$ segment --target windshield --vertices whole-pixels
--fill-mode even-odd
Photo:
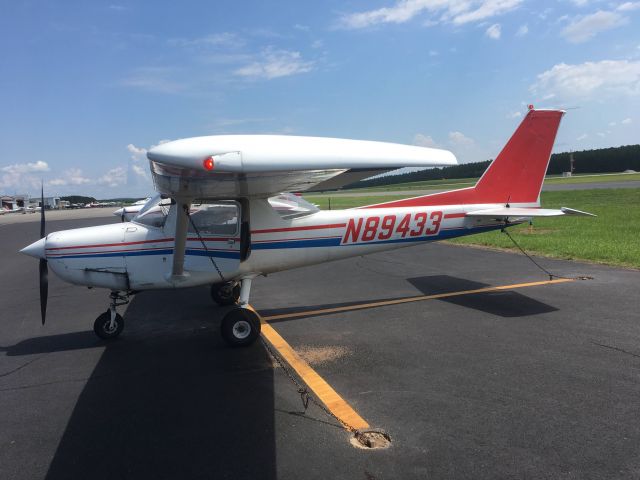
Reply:
[[[132,221],[143,225],[160,228],[164,226],[169,210],[171,203],[171,199],[162,197],[161,195],[157,195],[150,199],[133,219]]]

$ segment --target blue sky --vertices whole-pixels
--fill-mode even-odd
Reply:
[[[568,108],[555,148],[562,151],[640,143],[640,1],[556,0],[464,0],[286,1],[272,2],[212,1],[176,2],[26,1],[4,2],[0,19],[0,97],[3,113],[0,117],[0,193],[37,193],[42,178],[48,194],[85,194],[103,198],[119,196],[144,196],[152,191],[145,150],[162,141],[198,135],[233,133],[276,133],[366,139],[440,147],[452,150],[461,162],[479,161],[494,157],[516,127],[528,105]]]

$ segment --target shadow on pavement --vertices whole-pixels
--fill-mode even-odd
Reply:
[[[557,311],[556,308],[512,290],[499,291],[470,294],[442,298],[438,300],[503,317],[519,317],[542,314]],[[407,280],[425,295],[431,295],[478,289],[489,287],[490,285],[461,278],[444,275],[411,278]]]
[[[144,292],[132,301],[125,315],[126,328],[121,340],[109,343],[79,397],[51,464],[46,478],[133,478],[276,478],[275,455],[273,369],[265,351],[259,342],[246,349],[228,349],[219,337],[217,319],[223,311],[211,305],[207,293],[195,289],[165,292]],[[46,343],[16,346],[13,354],[30,350],[50,351],[94,345],[85,332],[60,336],[58,346],[53,338]]]
[[[557,311],[556,308],[526,296],[516,291],[506,291],[502,291],[468,294],[442,298],[438,300],[504,317],[520,317]],[[461,292],[489,287],[490,285],[472,281],[466,279],[442,275],[411,278],[406,280],[426,296],[445,293]],[[291,318],[286,318],[269,320],[269,323],[277,323],[309,317],[335,314],[330,309],[362,305],[364,310],[371,303],[399,300],[412,296],[405,297],[383,298],[347,302],[274,309],[261,309],[260,313],[263,317],[310,312],[309,315],[302,315]],[[319,310],[327,310],[327,312],[310,313]]]

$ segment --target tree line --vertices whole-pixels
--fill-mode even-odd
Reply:
[[[634,145],[579,151],[573,152],[575,174],[600,173],[616,173],[631,170],[640,171],[640,144]],[[390,175],[368,180],[364,180],[345,186],[345,189],[369,187],[421,181],[468,178],[479,178],[489,165],[491,160],[438,168],[434,168],[397,175]],[[570,158],[571,152],[552,154],[550,161],[547,174],[559,174],[570,171]]]

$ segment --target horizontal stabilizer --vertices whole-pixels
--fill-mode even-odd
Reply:
[[[467,213],[465,217],[478,217],[500,219],[514,218],[531,217],[548,217],[568,215],[574,215],[597,216],[590,213],[564,207],[560,209],[525,208],[513,207],[503,207],[501,208],[479,210]]]

